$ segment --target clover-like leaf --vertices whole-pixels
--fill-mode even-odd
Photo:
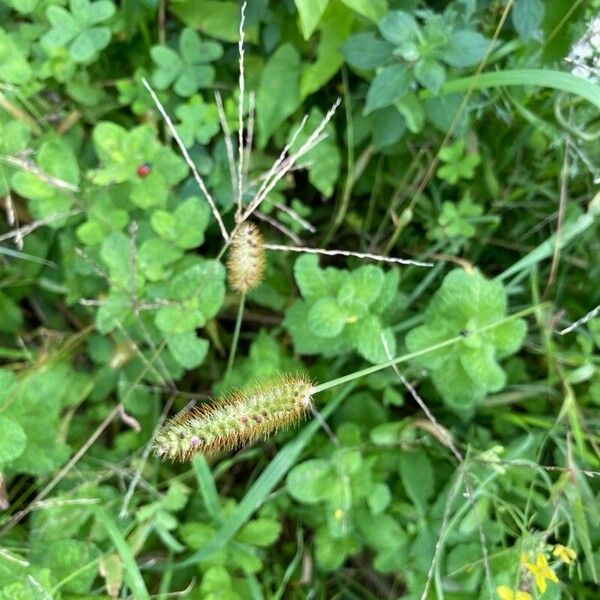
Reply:
[[[153,85],[161,91],[173,85],[174,90],[178,95],[186,97],[191,96],[200,88],[208,87],[213,83],[215,72],[214,67],[209,64],[222,56],[223,50],[220,43],[213,41],[204,41],[194,29],[185,28],[179,38],[179,54],[168,46],[162,45],[155,46],[150,50],[151,57],[156,66],[153,76]]]
[[[214,103],[206,103],[200,95],[195,95],[185,104],[180,105],[177,109],[176,114],[181,121],[175,125],[185,145],[189,148],[197,141],[201,144],[207,144],[220,129],[217,107]]]
[[[314,334],[323,337],[335,337],[341,333],[346,322],[345,314],[334,298],[326,297],[318,300],[311,306],[308,316],[308,325]]]
[[[46,15],[52,27],[42,38],[42,43],[46,49],[51,50],[67,46],[72,60],[79,63],[88,63],[102,50],[109,44],[111,37],[111,31],[109,27],[97,25],[113,17],[115,10],[114,4],[108,0],[99,0],[95,2],[89,2],[89,0],[70,0],[70,11],[58,6],[53,5],[48,7]]]
[[[405,339],[408,352],[424,352],[415,358],[416,362],[430,371],[434,384],[446,402],[455,410],[469,410],[489,392],[499,391],[505,386],[506,376],[497,360],[518,351],[527,330],[523,319],[510,320],[484,331],[477,330],[502,321],[506,315],[506,292],[500,282],[487,280],[477,271],[468,272],[457,268],[447,275],[440,288],[433,297],[426,311],[425,324],[410,331]],[[428,353],[428,348],[456,336],[462,336],[463,340]]]
[[[383,339],[393,356],[396,351],[395,339],[388,325],[389,315],[387,309],[397,297],[398,274],[395,270],[385,274],[381,268],[373,265],[365,265],[351,272],[333,268],[320,269],[316,255],[303,255],[296,262],[294,270],[297,282],[305,300],[299,300],[288,309],[284,322],[292,337],[296,351],[302,354],[320,354],[334,356],[353,349],[370,362],[377,363],[385,361],[387,356]]]

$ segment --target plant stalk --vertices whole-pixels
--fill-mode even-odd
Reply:
[[[226,380],[229,378],[234,362],[237,349],[245,305],[246,294],[242,293],[240,297],[240,301],[235,326],[234,333],[227,366],[224,378]]]
[[[406,362],[424,354],[449,346],[465,338],[462,334],[454,337],[424,349],[420,350],[397,357],[385,362],[349,374],[318,385],[312,388],[311,393],[315,394],[337,386],[371,374],[400,363]],[[470,332],[470,335],[475,335],[489,330],[504,324],[515,319],[525,316],[534,312],[547,305],[549,303],[544,303],[531,306],[496,322],[490,324]]]

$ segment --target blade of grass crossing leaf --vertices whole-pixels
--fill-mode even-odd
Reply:
[[[193,461],[193,467],[198,483],[199,489],[208,513],[215,521],[220,522],[222,521],[220,508],[219,495],[215,485],[214,479],[209,466],[206,460],[203,456],[197,456]]]
[[[131,589],[136,600],[150,600],[150,597],[136,561],[126,541],[113,518],[99,506],[91,507],[98,522],[103,525],[112,541],[123,562],[125,580]]]
[[[207,545],[197,551],[188,558],[180,562],[174,564],[174,568],[181,568],[194,565],[199,561],[208,558],[223,547],[251,517],[299,458],[302,451],[321,426],[317,420],[313,420],[301,431],[297,437],[283,447],[250,488],[242,500]],[[345,387],[335,394],[322,411],[322,417],[326,418],[349,394],[356,384],[355,383]]]
[[[3,247],[0,247],[0,253],[11,257],[20,259],[25,260],[53,268],[57,268],[57,265],[54,263],[45,259],[41,258],[22,252]]]
[[[556,241],[556,236],[552,235],[533,250],[512,265],[496,278],[501,281],[525,271],[545,259],[551,257],[555,249]],[[590,204],[587,212],[579,217],[574,221],[565,224],[562,229],[559,241],[560,248],[562,248],[580,236],[592,225],[600,214],[600,194],[598,194]]]
[[[589,101],[600,109],[600,87],[583,79],[566,72],[550,70],[532,69],[521,69],[519,70],[507,70],[483,73],[479,75],[471,76],[448,81],[441,89],[439,94],[443,95],[464,92],[470,89],[476,90],[506,86],[536,86],[556,89],[574,94]],[[423,91],[420,96],[425,97],[433,96],[430,92]]]

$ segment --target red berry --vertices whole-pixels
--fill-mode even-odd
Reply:
[[[137,175],[142,178],[147,176],[150,172],[151,171],[151,167],[149,163],[144,163],[137,168]]]

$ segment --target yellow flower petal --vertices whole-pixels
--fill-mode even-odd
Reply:
[[[556,557],[560,559],[563,563],[568,564],[575,560],[577,555],[575,550],[567,546],[561,544],[557,544],[554,548],[552,553]]]
[[[547,587],[546,580],[544,576],[540,573],[538,572],[534,574],[534,579],[537,587],[540,592],[540,593],[544,593],[546,591]]]
[[[532,600],[532,595],[527,592],[521,591],[517,591],[515,596],[515,600]]]
[[[496,588],[496,591],[500,600],[515,600],[515,596],[511,588],[506,585],[501,585]]]

